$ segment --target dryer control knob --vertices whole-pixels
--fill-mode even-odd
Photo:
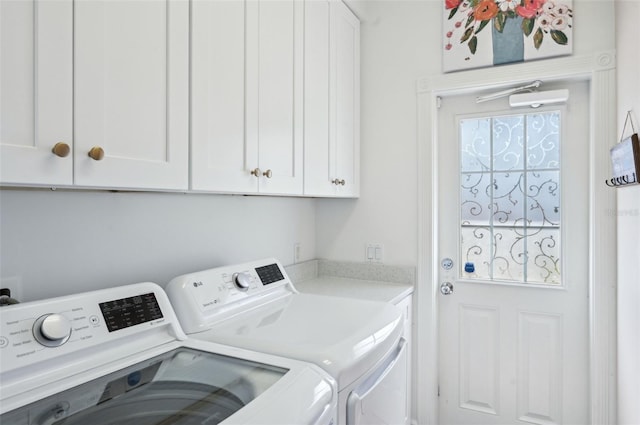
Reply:
[[[232,279],[238,289],[242,291],[246,291],[248,290],[251,283],[251,276],[247,273],[241,272],[243,273],[234,273],[232,277]]]
[[[59,346],[67,342],[71,334],[71,323],[66,317],[60,314],[48,314],[37,319],[33,327],[33,334],[37,341],[44,346],[53,347]]]

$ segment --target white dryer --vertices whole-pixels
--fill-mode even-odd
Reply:
[[[334,380],[315,365],[199,340],[188,339],[181,329],[164,290],[151,282],[0,308],[0,423],[15,425],[207,425],[221,424],[272,425],[293,424],[328,425],[335,424],[337,393]]]
[[[407,409],[407,352],[403,334],[402,311],[389,303],[298,293],[281,264],[276,259],[265,259],[249,263],[220,267],[175,277],[165,288],[184,330],[192,337],[315,363],[335,378],[338,384],[338,423],[342,425],[368,424],[385,425],[407,424],[411,418]]]

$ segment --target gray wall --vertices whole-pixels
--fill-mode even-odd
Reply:
[[[315,201],[310,199],[166,193],[154,193],[27,190],[3,190],[0,194],[0,267],[2,286],[14,287],[14,295],[25,301],[143,281],[152,281],[164,286],[175,275],[210,267],[266,257],[277,257],[286,265],[294,262],[294,243],[301,243],[301,260],[315,258]]]

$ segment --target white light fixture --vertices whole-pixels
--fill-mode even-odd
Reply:
[[[562,103],[566,102],[569,97],[569,89],[558,89],[560,90],[540,91],[527,93],[515,94],[509,96],[509,101],[510,107],[521,107],[528,106],[534,108],[544,105]]]

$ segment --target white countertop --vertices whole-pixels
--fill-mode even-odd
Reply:
[[[395,304],[407,296],[413,293],[414,288],[412,284],[385,282],[379,281],[355,279],[331,276],[322,276],[312,279],[294,283],[295,288],[302,293],[306,293],[322,295],[329,295],[350,298],[389,302]]]

